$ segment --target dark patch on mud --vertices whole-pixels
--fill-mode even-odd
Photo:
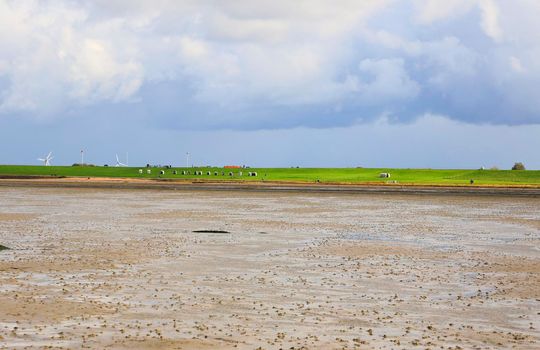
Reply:
[[[226,234],[230,234],[230,232],[229,231],[221,230],[194,230],[193,233],[213,233]]]
[[[5,250],[9,250],[10,248],[0,244],[0,251]]]

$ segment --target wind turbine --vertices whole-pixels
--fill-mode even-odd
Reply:
[[[50,166],[51,165],[50,162],[53,158],[52,156],[52,152],[49,152],[47,156],[44,158],[38,158],[38,160],[44,162],[45,167],[46,166]]]
[[[117,154],[116,155],[116,165],[114,166],[119,167],[126,167],[127,165],[123,163],[121,163]]]

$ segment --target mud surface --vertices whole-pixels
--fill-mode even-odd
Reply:
[[[382,194],[386,193],[401,194],[470,195],[501,196],[540,198],[540,184],[487,184],[481,185],[459,184],[429,184],[368,182],[364,183],[331,182],[327,183],[272,181],[218,180],[204,179],[152,179],[130,178],[82,177],[56,177],[6,176],[0,175],[0,187],[72,188],[89,189],[142,189],[188,191],[205,191],[276,192],[313,193],[372,194]]]
[[[12,248],[0,251],[0,348],[201,349],[229,348],[254,349],[442,349],[540,349],[540,198],[416,195],[284,193],[74,189],[0,188],[0,244]]]

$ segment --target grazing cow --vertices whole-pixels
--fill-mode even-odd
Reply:
[[[142,171],[144,170],[140,169],[138,170],[139,174],[142,174],[144,172]]]
[[[151,169],[147,169],[147,174],[151,174]]]
[[[390,173],[380,173],[379,176],[381,178],[389,178],[391,177]]]
[[[160,170],[160,175],[164,175],[165,173],[165,171],[164,170]]]

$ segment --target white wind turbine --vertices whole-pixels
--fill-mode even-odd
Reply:
[[[53,158],[52,156],[52,152],[49,152],[47,156],[44,158],[38,158],[38,160],[44,162],[45,167],[46,166],[50,166],[51,165],[50,162]]]
[[[126,167],[127,165],[128,164],[121,163],[117,154],[116,155],[116,165],[114,166],[119,167]]]

